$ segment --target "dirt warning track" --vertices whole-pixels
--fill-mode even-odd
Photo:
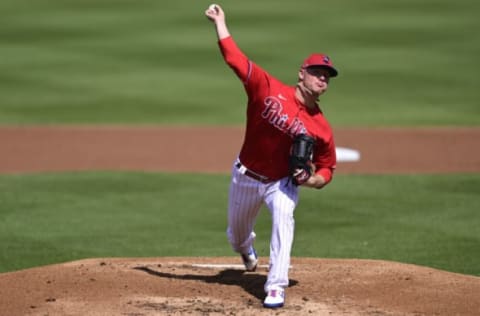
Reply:
[[[136,170],[182,172],[229,172],[233,161],[238,153],[243,137],[243,129],[239,127],[158,127],[154,126],[138,127],[110,126],[57,126],[53,127],[0,127],[0,173],[88,170]],[[480,172],[480,128],[420,128],[412,129],[388,128],[363,129],[361,128],[335,129],[336,145],[356,149],[362,154],[359,162],[338,163],[337,173],[425,173]]]

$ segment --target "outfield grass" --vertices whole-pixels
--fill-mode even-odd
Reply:
[[[114,123],[137,124],[243,124],[245,98],[241,85],[221,59],[212,27],[203,14],[210,1],[102,0],[17,0],[1,2],[0,59],[0,124]],[[299,1],[253,0],[240,1],[226,0],[221,3],[225,8],[232,33],[242,48],[256,61],[284,81],[293,84],[301,61],[311,52],[322,51],[330,54],[340,70],[340,77],[332,81],[331,89],[324,99],[324,108],[334,126],[417,125],[480,125],[479,89],[480,40],[476,32],[480,27],[478,16],[480,2],[471,0],[403,0],[399,1],[349,0],[331,1],[303,0]]]
[[[12,175],[0,175],[0,238],[1,242],[0,261],[0,272],[77,259],[96,257],[214,256],[234,256],[225,236],[228,175],[183,175],[135,173],[87,173],[74,174]],[[356,258],[383,259],[418,264],[467,274],[480,275],[478,246],[480,242],[479,226],[480,218],[480,175],[440,176],[338,176],[330,186],[321,191],[302,189],[300,204],[296,211],[296,236],[293,255],[328,258]],[[259,218],[256,229],[258,236],[256,246],[261,256],[268,256],[270,229],[269,213],[264,209]]]

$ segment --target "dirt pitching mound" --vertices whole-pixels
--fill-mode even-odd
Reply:
[[[264,297],[263,287],[267,274],[267,258],[260,258],[260,266],[256,272],[245,272],[236,257],[220,258],[154,258],[132,259],[90,259],[0,274],[0,309],[3,315],[103,315],[251,315],[477,315],[480,310],[480,278],[447,272],[419,266],[374,260],[344,260],[293,258],[290,274],[290,286],[287,290],[286,307],[274,311],[265,309],[261,305]]]

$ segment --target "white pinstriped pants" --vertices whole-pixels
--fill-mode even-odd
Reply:
[[[269,274],[264,288],[266,292],[271,289],[288,287],[289,283],[288,274],[290,263],[290,256],[294,235],[294,210],[298,202],[298,188],[285,178],[271,183],[264,184],[243,174],[234,166],[232,171],[232,175],[229,193],[228,218],[228,226],[227,233],[228,239],[234,251],[241,253],[246,253],[254,243],[255,238],[254,225],[262,203],[265,203],[271,214],[272,220],[272,228],[270,244]]]

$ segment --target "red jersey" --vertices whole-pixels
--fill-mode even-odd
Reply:
[[[219,41],[219,45],[225,61],[234,71],[243,83],[248,97],[247,116],[245,136],[239,157],[241,163],[251,170],[272,180],[277,180],[289,175],[288,159],[293,136],[302,133],[307,134],[315,138],[316,142],[313,158],[313,162],[316,168],[316,173],[322,175],[327,182],[331,180],[333,171],[336,166],[336,158],[335,147],[332,130],[329,124],[318,106],[313,109],[308,108],[295,97],[295,86],[289,86],[279,81],[249,59],[238,47],[231,36]]]

